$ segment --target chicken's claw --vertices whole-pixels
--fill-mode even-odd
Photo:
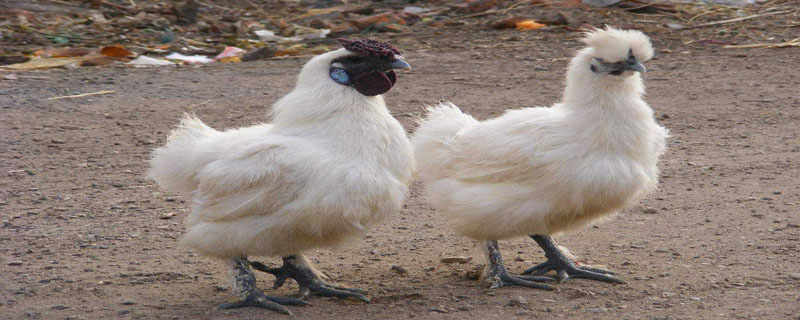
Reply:
[[[299,299],[305,299],[312,295],[334,297],[345,299],[350,298],[362,301],[369,304],[372,301],[365,295],[367,291],[359,289],[341,287],[327,283],[315,272],[306,258],[301,255],[292,255],[283,258],[284,265],[275,269],[256,261],[252,261],[251,265],[254,269],[274,275],[276,278],[273,286],[277,288],[283,285],[288,278],[294,279],[300,287],[299,294]]]
[[[541,276],[552,270],[556,272],[556,277],[560,284],[570,278],[583,278],[611,283],[624,284],[627,282],[612,276],[608,275],[616,272],[607,269],[584,266],[579,266],[573,259],[569,257],[560,250],[551,237],[539,235],[533,235],[532,238],[542,247],[548,260],[526,270],[521,274],[528,275]]]
[[[487,272],[484,276],[484,281],[488,282],[490,288],[497,288],[505,286],[520,286],[548,290],[554,290],[552,286],[540,283],[542,281],[554,281],[554,279],[548,277],[532,276],[515,276],[510,274],[504,264],[496,241],[487,241],[486,245],[489,264]]]

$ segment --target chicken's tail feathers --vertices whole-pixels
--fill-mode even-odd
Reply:
[[[207,164],[198,153],[202,151],[197,148],[199,142],[218,132],[205,124],[193,114],[185,114],[179,125],[170,134],[165,145],[152,151],[150,162],[150,169],[147,176],[154,180],[163,188],[170,191],[184,193],[190,192],[196,189],[197,185],[193,177],[195,173]]]
[[[460,131],[479,123],[475,118],[462,112],[457,106],[450,102],[444,101],[435,106],[427,108],[427,116],[423,119],[418,119],[419,127],[411,138],[412,143],[416,157],[418,170],[422,177],[427,180],[434,180],[441,175],[441,171],[450,161],[454,140]]]

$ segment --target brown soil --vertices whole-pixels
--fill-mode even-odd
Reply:
[[[523,318],[674,319],[800,319],[800,218],[800,140],[799,49],[723,49],[715,45],[683,45],[697,33],[652,32],[659,56],[647,66],[648,99],[662,124],[671,129],[668,154],[662,160],[663,178],[660,190],[612,221],[556,238],[587,263],[617,270],[628,285],[613,285],[583,280],[569,280],[553,292],[511,287],[488,291],[466,275],[482,263],[474,242],[454,234],[426,200],[417,182],[404,210],[366,236],[342,248],[309,252],[309,256],[338,283],[370,290],[371,304],[314,298],[312,306],[291,308],[299,319],[493,319]],[[0,232],[0,319],[215,318],[230,319],[281,318],[285,316],[254,308],[217,312],[213,307],[229,298],[223,264],[177,247],[188,206],[145,179],[149,150],[160,144],[183,112],[192,111],[216,129],[247,125],[265,120],[269,106],[293,86],[294,77],[306,59],[301,58],[188,68],[137,69],[110,67],[25,73],[17,80],[0,80],[0,206],[3,222]],[[420,34],[395,39],[416,71],[402,73],[397,86],[385,96],[392,112],[411,132],[423,106],[447,98],[481,119],[495,116],[510,108],[550,104],[559,100],[567,59],[578,46],[577,34],[567,32],[457,31],[451,36]],[[530,238],[500,242],[509,268],[516,273],[544,259],[542,253]],[[74,99],[46,100],[51,97],[113,89],[113,94]],[[439,259],[452,256],[477,257],[468,264],[442,264]],[[291,296],[296,290],[294,283],[269,293]],[[259,274],[260,287],[270,288],[272,276]],[[528,304],[508,306],[520,295]],[[391,269],[396,265],[408,271],[401,275]],[[262,258],[262,262],[278,263],[277,257]],[[176,213],[171,219],[161,219],[163,214]]]

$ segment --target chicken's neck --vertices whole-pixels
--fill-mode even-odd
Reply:
[[[405,133],[400,125],[389,113],[381,96],[368,97],[359,94],[352,90],[316,91],[296,89],[275,104],[272,124],[275,130],[287,135],[309,138],[320,141],[329,141],[328,145],[336,145],[342,153],[355,155],[364,154],[376,154],[376,150],[382,149],[400,140]]]
[[[644,88],[641,77],[637,74],[615,79],[589,73],[589,70],[581,70],[575,67],[575,60],[568,74],[567,85],[562,104],[558,106],[564,113],[567,126],[580,136],[592,147],[602,148],[610,151],[633,152],[646,146],[655,123],[652,110],[643,98]]]

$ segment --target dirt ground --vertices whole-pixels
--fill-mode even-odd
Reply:
[[[618,285],[570,279],[553,292],[512,287],[488,290],[466,276],[482,263],[474,242],[454,234],[426,200],[419,183],[415,183],[405,209],[364,237],[341,248],[309,252],[310,258],[336,282],[369,290],[372,304],[313,298],[313,306],[290,308],[301,319],[506,319],[545,318],[602,319],[800,319],[800,124],[800,49],[725,49],[712,45],[687,45],[681,36],[654,33],[658,58],[647,64],[648,98],[660,122],[671,130],[660,190],[614,220],[555,238],[587,263],[615,269],[628,284]],[[144,178],[150,149],[160,145],[183,112],[192,111],[214,128],[227,128],[265,121],[271,104],[292,88],[295,75],[307,57],[214,66],[148,69],[110,67],[21,73],[18,80],[0,80],[0,210],[4,224],[0,230],[0,318],[85,319],[244,319],[287,318],[262,309],[214,310],[215,305],[230,299],[223,264],[177,247],[188,205]],[[397,40],[415,71],[400,73],[398,85],[385,96],[393,113],[411,133],[424,105],[447,98],[481,119],[495,116],[510,108],[550,104],[559,100],[567,60],[580,45],[574,32],[522,33],[482,30],[456,37],[421,35]],[[542,252],[529,238],[500,242],[509,268],[516,273],[544,260]],[[291,295],[298,289],[294,284],[272,291],[270,275],[259,274],[259,286],[276,295]],[[73,99],[46,100],[51,97],[113,89],[113,94]],[[476,257],[468,264],[442,264],[441,257]],[[521,295],[525,304],[508,305]],[[268,257],[259,260],[276,264],[280,259]],[[405,275],[392,270],[393,265],[403,267]]]

